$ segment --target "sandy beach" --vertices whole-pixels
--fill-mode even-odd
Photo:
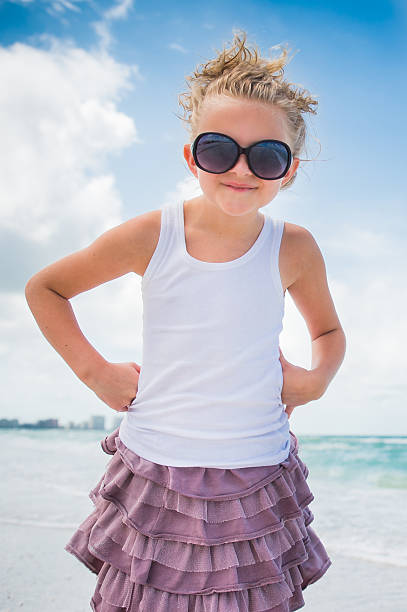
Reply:
[[[89,612],[91,608],[89,603],[97,578],[75,558],[63,549],[73,529],[67,527],[59,528],[9,524],[2,526],[1,542],[4,558],[8,559],[0,577],[0,612],[15,612],[20,609],[26,612],[56,612]],[[406,604],[406,572],[405,568],[337,555],[332,553],[332,565],[321,579],[304,590],[305,609],[315,612],[362,612],[404,612]]]

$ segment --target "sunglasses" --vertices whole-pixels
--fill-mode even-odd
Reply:
[[[283,177],[289,170],[292,160],[292,154],[290,148],[286,143],[279,140],[261,140],[245,148],[240,146],[232,137],[216,132],[205,132],[198,135],[191,146],[194,161],[199,168],[207,172],[217,174],[224,173],[233,168],[242,153],[246,155],[248,165],[252,173],[259,178],[266,180],[276,180]]]

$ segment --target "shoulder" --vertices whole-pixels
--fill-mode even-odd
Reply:
[[[284,221],[284,228],[282,240],[282,247],[284,242],[286,247],[290,247],[296,251],[300,250],[301,254],[305,254],[319,249],[316,240],[310,230],[302,226]]]
[[[122,234],[123,240],[127,241],[128,246],[134,257],[134,272],[142,276],[145,271],[158,243],[161,227],[161,217],[162,213],[161,209],[156,209],[142,214],[128,220],[120,226]]]
[[[123,223],[121,227],[131,235],[133,235],[139,240],[143,234],[146,232],[147,241],[158,232],[160,234],[161,220],[161,209],[156,209],[136,216]]]
[[[303,275],[305,271],[319,265],[323,264],[323,257],[316,240],[310,230],[302,226],[292,223],[284,222],[284,227],[280,249],[280,268],[282,276],[286,279],[285,286],[287,288]]]
[[[96,239],[95,242],[87,248],[100,260],[107,259],[111,260],[119,270],[132,271],[139,275],[143,275],[155,249],[159,239],[161,224],[161,208],[135,216],[108,230]]]

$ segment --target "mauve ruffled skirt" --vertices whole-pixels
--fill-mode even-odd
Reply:
[[[314,517],[308,506],[314,497],[307,484],[308,469],[298,455],[298,440],[290,430],[291,445],[288,458],[277,465],[226,469],[207,467],[180,467],[161,465],[143,458],[125,446],[119,437],[119,427],[100,442],[105,453],[113,455],[102,478],[89,494],[95,506],[93,511],[79,526],[65,547],[93,572],[99,576],[90,604],[94,612],[290,612],[305,606],[302,590],[323,576],[332,563],[323,544],[310,525]]]

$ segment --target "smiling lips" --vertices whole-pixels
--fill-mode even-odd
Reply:
[[[256,189],[253,187],[248,185],[242,184],[233,183],[229,183],[224,185],[238,191],[245,191],[253,189]]]

